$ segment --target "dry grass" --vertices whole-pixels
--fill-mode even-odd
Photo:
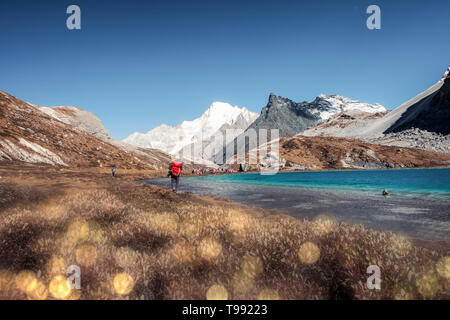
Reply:
[[[299,221],[283,215],[255,214],[253,209],[209,198],[185,194],[174,195],[170,191],[152,186],[102,188],[88,191],[71,191],[49,198],[31,187],[23,188],[17,185],[1,184],[0,193],[4,204],[0,213],[0,298],[5,299],[195,299],[216,298],[245,299],[450,299],[450,260],[446,251],[435,251],[415,246],[408,239],[388,233],[367,230],[360,226],[340,224],[325,216],[313,221]],[[382,289],[378,291],[366,289],[367,267],[374,264],[381,268]],[[81,269],[81,290],[70,290],[65,280],[66,270],[69,265],[78,265]]]

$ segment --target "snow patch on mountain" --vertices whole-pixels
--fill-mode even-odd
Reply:
[[[322,120],[326,120],[337,114],[342,112],[353,111],[358,111],[368,113],[373,113],[384,112],[386,111],[385,107],[377,103],[375,104],[371,104],[362,102],[338,95],[327,95],[321,94],[311,103],[312,107],[308,110],[313,114],[319,116]]]
[[[0,154],[0,159],[4,159],[8,160],[17,159],[21,161],[33,163],[45,163],[53,165],[61,165],[68,166],[59,156],[47,149],[35,143],[26,140],[20,137],[18,142],[22,145],[21,146],[7,139],[3,140],[0,140],[0,146],[3,150]]]

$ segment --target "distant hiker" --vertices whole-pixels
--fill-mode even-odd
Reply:
[[[168,176],[172,177],[171,178],[171,187],[174,193],[175,192],[176,194],[179,184],[179,179],[181,174],[182,168],[182,163],[173,161],[170,165],[169,168]]]
[[[114,167],[113,165],[111,169],[112,177],[115,177],[116,169],[115,165]]]

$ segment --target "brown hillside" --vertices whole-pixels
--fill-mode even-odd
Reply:
[[[45,163],[53,165],[72,166],[78,167],[107,166],[115,165],[121,168],[134,169],[150,169],[166,167],[170,157],[163,152],[152,150],[145,150],[145,153],[135,154],[121,149],[84,131],[77,129],[54,118],[42,112],[37,108],[4,92],[0,91],[0,160],[29,162],[30,163]]]
[[[294,137],[280,139],[280,156],[286,160],[286,167],[298,165],[313,169],[331,169],[354,168],[409,168],[432,167],[445,167],[450,166],[450,155],[446,154],[416,149],[372,144],[355,139],[340,138],[332,137],[313,137],[298,136]]]

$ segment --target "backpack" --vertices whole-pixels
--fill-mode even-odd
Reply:
[[[173,162],[171,168],[171,172],[172,176],[178,177],[180,175],[181,171],[181,162]]]

